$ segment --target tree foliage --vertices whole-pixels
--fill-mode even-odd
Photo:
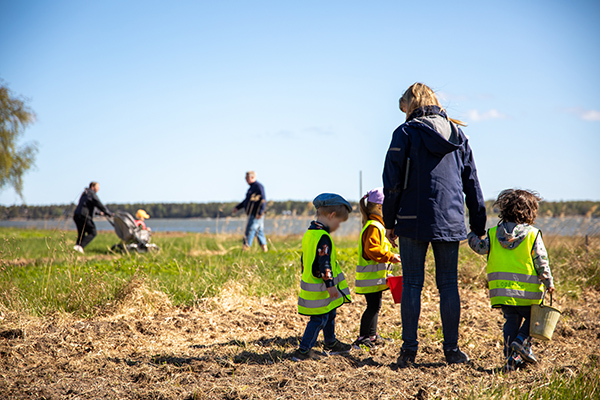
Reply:
[[[22,178],[26,171],[33,167],[37,150],[37,143],[33,142],[23,144],[19,144],[19,140],[28,126],[35,121],[35,114],[27,105],[25,100],[13,94],[4,83],[0,80],[0,191],[7,186],[14,188],[15,192],[23,199],[22,188],[23,190],[23,182]]]

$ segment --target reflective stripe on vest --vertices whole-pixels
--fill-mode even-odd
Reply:
[[[379,263],[373,260],[368,260],[363,257],[363,236],[366,229],[372,225],[378,229],[383,240],[382,246],[385,252],[388,252],[391,244],[385,236],[385,227],[378,221],[372,220],[368,220],[361,232],[358,250],[358,264],[356,268],[355,283],[355,290],[357,294],[362,294],[378,292],[389,289],[386,283],[386,278],[388,274],[388,267],[386,263]]]
[[[300,286],[300,294],[298,300],[298,313],[305,315],[320,315],[325,314],[345,303],[350,302],[350,291],[344,275],[337,261],[337,255],[335,246],[332,240],[330,252],[332,271],[334,283],[338,290],[340,296],[335,299],[331,299],[323,279],[314,277],[312,273],[312,267],[316,257],[317,247],[319,241],[323,235],[329,235],[325,230],[308,230],[303,237],[302,242],[302,260],[303,268]]]
[[[488,231],[490,246],[487,267],[487,273],[490,299],[492,307],[498,307],[502,305],[527,306],[540,303],[544,291],[534,266],[531,254],[539,230],[534,228],[530,231],[522,242],[514,249],[507,249],[502,247],[496,236],[497,226]]]

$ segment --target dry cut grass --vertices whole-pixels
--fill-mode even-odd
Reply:
[[[541,388],[558,379],[565,382],[588,371],[596,381],[596,392],[590,394],[598,398],[598,360],[600,356],[600,293],[589,289],[579,301],[560,295],[555,303],[564,313],[552,342],[536,343],[535,350],[542,362],[525,370],[507,374],[501,373],[502,319],[499,312],[489,309],[486,289],[462,289],[461,347],[472,357],[472,364],[447,366],[442,359],[438,293],[429,285],[424,291],[420,330],[421,347],[415,368],[398,369],[395,363],[400,349],[400,308],[392,303],[387,292],[379,322],[380,333],[392,340],[384,347],[373,351],[353,350],[348,356],[332,356],[319,361],[294,362],[290,358],[305,327],[306,319],[296,313],[295,297],[279,298],[246,297],[240,284],[228,283],[217,297],[207,299],[194,308],[174,307],[164,293],[150,289],[143,280],[134,278],[100,314],[90,319],[79,319],[65,313],[42,317],[25,317],[14,311],[0,310],[0,398],[21,399],[328,399],[415,399],[484,398],[495,393],[496,398],[515,398],[514,393],[524,393]],[[339,339],[348,342],[356,337],[360,317],[365,305],[361,297],[355,295],[355,302],[339,309],[336,328]]]

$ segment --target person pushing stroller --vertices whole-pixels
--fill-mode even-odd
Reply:
[[[87,189],[86,187],[79,200],[79,202],[74,212],[73,218],[77,228],[77,238],[76,243],[73,249],[83,254],[84,252],[84,248],[94,239],[97,234],[96,227],[93,220],[95,210],[98,209],[101,215],[106,215],[110,217],[113,215],[102,203],[96,194],[99,190],[99,182],[92,181]]]

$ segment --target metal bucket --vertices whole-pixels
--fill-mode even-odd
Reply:
[[[387,284],[391,291],[394,303],[398,304],[401,303],[402,292],[403,286],[403,276],[387,276]]]
[[[552,294],[550,294],[550,306],[544,304],[544,300],[547,290],[544,293],[541,304],[531,306],[530,335],[532,337],[543,340],[549,340],[551,339],[561,314],[561,311],[554,307],[552,307]]]

